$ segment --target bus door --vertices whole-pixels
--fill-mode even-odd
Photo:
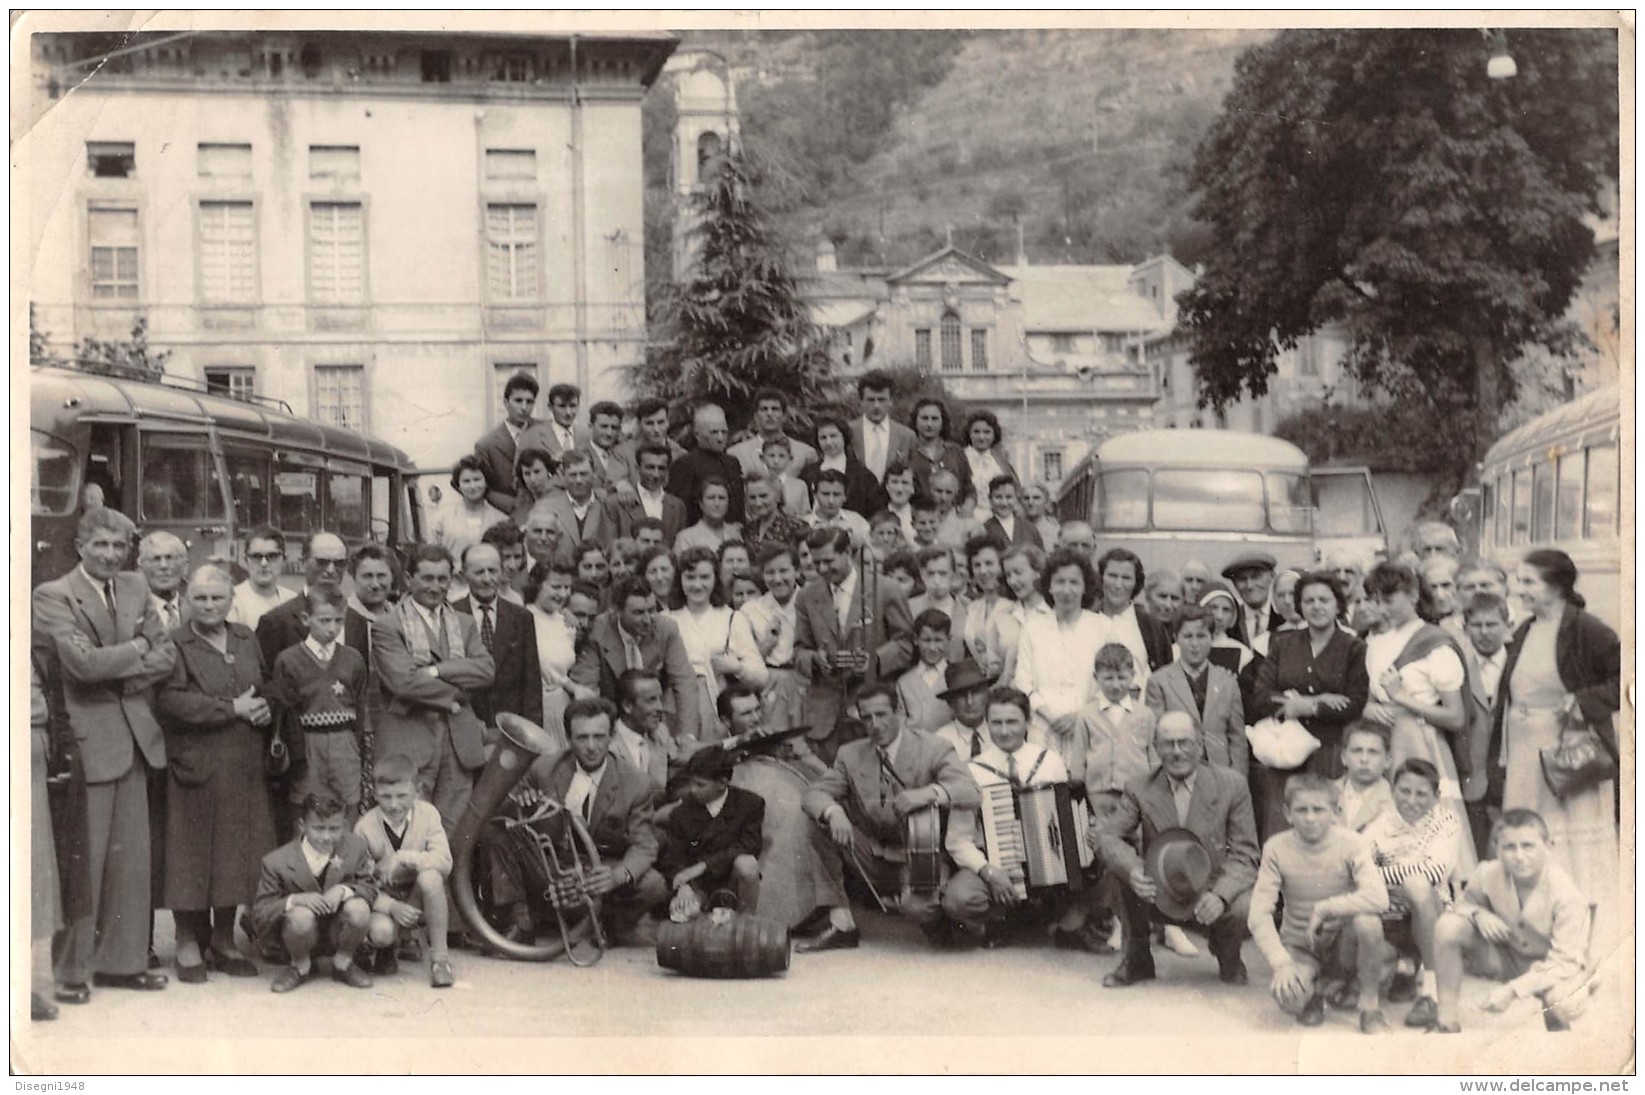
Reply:
[[[300,576],[295,580],[300,587],[307,540],[310,534],[323,529],[321,514],[321,491],[325,460],[320,456],[298,451],[281,450],[276,453],[273,468],[273,525],[286,537],[286,574]]]
[[[271,523],[274,452],[268,446],[245,440],[223,439],[222,448],[231,503],[233,546],[233,555],[236,562],[243,565],[249,535],[253,530]]]
[[[368,465],[330,457],[326,462],[323,483],[322,518],[324,528],[340,536],[351,551],[370,539],[371,470]]]
[[[67,438],[37,428],[30,429],[32,467],[31,482],[31,527],[35,540],[32,553],[32,585],[55,578],[67,572],[78,560],[74,546],[80,491],[81,455]]]
[[[131,514],[143,532],[162,528],[177,535],[186,545],[191,568],[210,559],[232,560],[233,555],[226,480],[219,455],[207,431],[139,429],[138,433],[136,513]]]
[[[1317,561],[1328,559],[1335,550],[1346,550],[1363,560],[1363,566],[1387,555],[1386,530],[1369,469],[1364,467],[1315,468],[1310,471],[1312,498],[1315,511],[1314,530]]]

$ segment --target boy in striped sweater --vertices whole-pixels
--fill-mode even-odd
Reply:
[[[315,586],[308,591],[308,611],[303,618],[308,636],[277,655],[273,669],[273,685],[295,733],[299,726],[307,747],[307,765],[291,791],[296,802],[313,793],[330,793],[346,803],[350,820],[359,815],[361,792],[361,760],[359,743],[367,716],[367,668],[363,654],[340,641],[347,603],[340,590]]]
[[[1388,893],[1369,840],[1335,823],[1336,789],[1321,776],[1305,772],[1291,777],[1286,784],[1284,813],[1291,828],[1274,835],[1265,846],[1251,898],[1248,928],[1272,970],[1271,990],[1278,1005],[1305,1026],[1318,1026],[1324,1022],[1324,997],[1318,989],[1322,969],[1360,967],[1360,1030],[1365,1033],[1387,1032],[1388,1025],[1380,1009],[1378,977],[1381,963],[1356,963],[1360,949],[1376,950],[1382,943],[1381,913],[1389,907]],[[1273,911],[1283,897],[1283,920],[1276,930]]]

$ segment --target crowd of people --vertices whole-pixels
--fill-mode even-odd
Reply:
[[[912,918],[938,948],[1034,944],[1119,956],[1101,983],[1119,989],[1155,978],[1154,943],[1192,957],[1203,931],[1223,982],[1244,985],[1247,936],[1269,964],[1273,1000],[1307,1026],[1342,1008],[1369,1034],[1388,1028],[1383,1004],[1410,1003],[1406,1026],[1456,1031],[1464,967],[1498,981],[1483,1007],[1536,999],[1553,1028],[1577,1011],[1593,985],[1593,921],[1616,916],[1619,863],[1615,771],[1621,664],[1617,635],[1585,611],[1571,560],[1555,550],[1528,553],[1513,579],[1487,560],[1463,560],[1447,526],[1419,526],[1410,552],[1388,562],[1330,558],[1320,570],[1279,572],[1272,555],[1243,550],[1216,573],[1201,561],[1168,571],[1048,513],[1050,491],[1015,474],[995,415],[974,410],[954,441],[943,402],[922,399],[905,425],[890,420],[892,382],[872,372],[859,379],[860,417],[817,420],[812,445],[794,437],[782,394],[757,392],[749,433],[732,445],[720,406],[694,407],[689,450],[670,436],[669,406],[651,399],[625,411],[556,384],[537,420],[538,382],[523,374],[506,382],[505,419],[453,468],[447,500],[403,557],[317,530],[301,546],[301,590],[279,583],[296,546],[271,527],[250,532],[239,583],[221,562],[190,569],[184,544],[98,505],[80,517],[77,567],[33,592],[35,1018],[108,989],[163,990],[153,910],[171,910],[178,982],[273,972],[274,992],[301,988],[328,959],[332,979],[362,989],[415,955],[435,988],[454,983],[452,948],[535,942],[561,913],[518,843],[491,835],[475,853],[484,924],[467,922],[452,895],[453,835],[509,714],[541,728],[550,744],[503,805],[521,817],[551,801],[581,820],[597,854],[580,885],[618,945],[721,905],[787,922],[807,954],[862,945],[852,905],[868,902]],[[1555,785],[1549,754],[1588,745],[1592,776]],[[1033,852],[1049,831],[1061,864]]]

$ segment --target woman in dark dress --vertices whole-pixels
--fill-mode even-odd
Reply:
[[[164,904],[177,918],[177,978],[184,983],[203,983],[208,967],[235,976],[257,976],[256,966],[241,953],[234,939],[235,908],[254,901],[261,857],[276,846],[272,810],[263,760],[272,713],[265,695],[268,684],[254,632],[240,625],[224,623],[233,593],[228,574],[210,563],[194,572],[188,587],[189,620],[173,633],[179,655],[171,677],[160,685],[155,703],[166,738],[168,770]]]
[[[839,419],[823,418],[816,423],[816,435],[819,460],[802,471],[800,477],[812,494],[814,504],[818,474],[827,467],[839,470],[846,476],[846,496],[844,507],[867,519],[888,505],[888,499],[878,480],[851,449],[847,429]]]
[[[945,404],[939,399],[927,397],[914,404],[909,423],[917,438],[910,452],[908,463],[914,473],[917,492],[930,494],[930,478],[937,470],[948,470],[960,481],[956,498],[964,498],[971,490],[969,465],[960,446],[949,439],[949,418]]]
[[[1342,775],[1341,742],[1343,728],[1363,713],[1369,692],[1364,642],[1339,624],[1347,605],[1347,594],[1334,576],[1320,570],[1301,576],[1293,590],[1294,605],[1304,624],[1302,629],[1273,631],[1267,658],[1261,662],[1253,688],[1251,721],[1282,714],[1299,720],[1321,744],[1305,764],[1305,769],[1332,780]],[[1290,772],[1276,771],[1258,763],[1252,765],[1251,789],[1263,838],[1286,827],[1283,820],[1283,785]]]

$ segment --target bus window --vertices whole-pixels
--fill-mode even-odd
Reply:
[[[290,464],[282,457],[274,475],[275,497],[275,526],[284,533],[305,536],[322,528],[320,517],[319,478],[322,473],[319,468]]]
[[[230,493],[235,512],[235,526],[242,534],[270,523],[271,454],[263,451],[225,447],[224,455],[230,486]]]
[[[1618,521],[1619,477],[1618,448],[1613,444],[1593,446],[1587,453],[1587,491],[1584,521],[1584,537],[1599,538],[1615,535]]]
[[[33,463],[31,486],[31,506],[33,515],[66,515],[75,511],[77,499],[77,456],[71,444],[42,431],[31,429],[30,434]]]
[[[1531,480],[1532,476],[1530,469],[1521,469],[1513,472],[1512,543],[1518,545],[1530,541],[1532,508]]]
[[[1554,466],[1548,462],[1539,462],[1534,467],[1533,542],[1541,543],[1553,540],[1555,491]]]
[[[1266,530],[1263,483],[1259,473],[1221,470],[1190,470],[1160,469],[1153,474],[1153,528],[1164,530],[1240,531],[1261,532]]]
[[[1285,472],[1270,472],[1265,475],[1267,489],[1269,521],[1273,531],[1280,533],[1309,534],[1313,525],[1313,502],[1308,479],[1302,475]]]
[[[323,510],[327,529],[349,540],[364,539],[370,533],[366,500],[365,476],[356,473],[333,470],[328,470],[325,475],[326,493]]]
[[[1582,453],[1571,453],[1560,457],[1558,464],[1557,489],[1557,509],[1554,534],[1555,539],[1562,541],[1579,537],[1582,509],[1584,459]]]
[[[1094,525],[1099,530],[1117,530],[1144,529],[1148,527],[1148,472],[1143,468],[1101,472],[1098,481],[1098,495]]]
[[[223,499],[215,461],[207,439],[145,435],[141,465],[140,522],[171,522],[222,518],[224,514]]]
[[[1495,547],[1506,547],[1510,542],[1511,509],[1512,497],[1512,482],[1510,476],[1504,475],[1497,480],[1495,494],[1495,534],[1493,540]]]

